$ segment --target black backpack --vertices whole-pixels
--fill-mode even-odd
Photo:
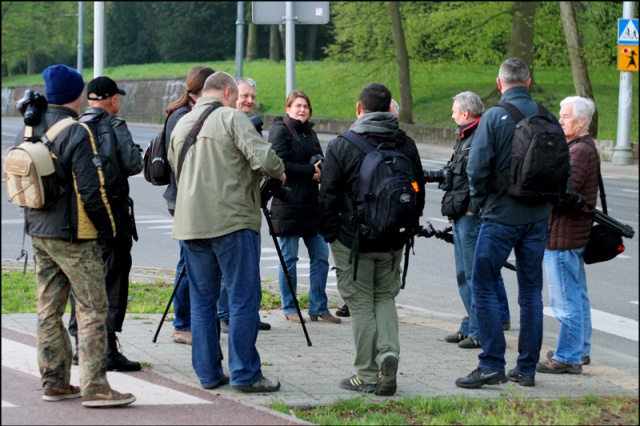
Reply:
[[[96,141],[98,146],[98,154],[99,164],[93,164],[101,166],[104,174],[106,192],[109,198],[116,198],[128,196],[128,183],[127,178],[120,168],[117,147],[117,140],[110,121],[111,116],[108,112],[104,111],[100,113],[88,112],[79,117],[79,121],[87,124],[93,131],[96,137]]]
[[[509,195],[522,201],[530,203],[541,203],[546,202],[557,203],[566,190],[568,180],[570,176],[570,163],[568,146],[564,132],[559,124],[553,120],[551,113],[543,106],[538,103],[538,112],[533,115],[526,117],[515,107],[511,103],[503,102],[498,105],[506,109],[517,122],[512,141],[510,165],[508,173],[508,181],[506,190]]]
[[[406,239],[405,266],[403,276],[403,288],[408,264],[408,254],[413,242],[413,237],[419,225],[420,210],[418,198],[419,186],[417,182],[419,175],[412,161],[389,144],[381,144],[376,148],[352,130],[341,135],[366,154],[360,168],[357,193],[355,202],[356,210],[355,217],[356,233],[352,247],[351,260],[355,257],[353,277],[356,278],[360,240],[397,240],[404,237]]]
[[[167,117],[164,124],[163,130],[155,137],[151,140],[144,154],[143,161],[143,173],[146,180],[156,186],[163,186],[169,184],[172,170],[169,163],[167,155],[167,149],[165,141],[166,133]]]

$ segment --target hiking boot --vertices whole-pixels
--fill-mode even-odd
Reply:
[[[264,377],[262,379],[255,383],[251,385],[237,386],[232,387],[241,392],[248,393],[255,393],[274,392],[279,390],[281,385],[279,381],[275,380],[272,381]]]
[[[447,342],[452,343],[459,343],[468,337],[468,336],[459,332],[454,334],[446,336],[444,340]]]
[[[171,337],[174,343],[185,344],[191,345],[192,343],[192,336],[191,331],[180,331],[174,328],[174,332],[173,332]]]
[[[571,365],[560,362],[554,359],[548,359],[542,362],[538,362],[536,366],[536,371],[540,373],[559,374],[582,374],[582,365],[580,364]]]
[[[226,334],[230,333],[229,332],[229,321],[227,320],[220,320],[220,332]]]
[[[106,357],[106,371],[112,371],[116,370],[121,371],[141,371],[141,364],[138,362],[128,360],[121,352],[121,347],[117,338],[114,332],[107,332],[108,340],[108,345]]]
[[[516,382],[522,386],[529,387],[535,386],[535,376],[523,376],[522,374],[518,373],[516,369],[514,368],[507,373],[507,377],[509,381]]]
[[[271,329],[271,325],[268,323],[261,321],[260,320],[259,326],[259,330],[262,331],[266,331]]]
[[[506,321],[502,322],[502,329],[505,331],[510,330],[510,325],[511,327],[510,321]]]
[[[589,365],[591,361],[591,359],[589,355],[582,355],[581,358],[582,365]],[[547,352],[547,358],[551,361],[555,352],[554,350],[551,350]]]
[[[491,370],[477,368],[471,372],[468,376],[456,379],[455,383],[458,387],[467,388],[477,388],[486,385],[494,385],[508,382],[507,377],[503,371]]]
[[[90,396],[84,397],[83,400],[82,405],[86,407],[109,407],[127,405],[132,403],[136,401],[136,397],[130,393],[120,393],[112,389],[109,393],[105,394],[97,394]]]
[[[481,345],[479,341],[470,337],[467,337],[467,338],[459,342],[458,345],[460,348],[467,349],[472,349],[481,348]]]
[[[396,375],[398,367],[398,359],[390,354],[382,362],[382,363],[379,375],[379,379],[375,389],[375,395],[390,396],[395,394],[397,388]]]
[[[366,383],[356,376],[358,375],[354,375],[350,377],[341,380],[339,387],[343,389],[355,391],[360,391],[364,393],[371,393],[375,392],[378,385],[377,383]]]
[[[71,385],[69,385],[65,388],[56,387],[50,383],[48,381],[44,388],[44,393],[42,399],[46,401],[56,402],[64,399],[68,399],[79,398],[81,395],[81,391],[79,387]]]
[[[350,315],[349,307],[348,307],[346,303],[342,305],[342,307],[336,310],[336,316],[343,317],[349,317]]]
[[[227,373],[223,373],[223,375],[218,384],[211,386],[203,386],[204,389],[215,389],[221,386],[228,384],[230,381],[230,377]]]

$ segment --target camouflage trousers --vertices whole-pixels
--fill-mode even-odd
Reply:
[[[38,363],[43,386],[49,383],[54,386],[63,388],[69,386],[72,356],[72,345],[62,319],[71,291],[76,301],[76,313],[79,326],[79,371],[80,385],[83,397],[91,396],[100,393],[107,393],[111,390],[106,376],[105,353],[107,343],[105,321],[108,308],[101,252],[96,241],[70,242],[58,239],[32,237],[32,246],[36,264],[37,286],[37,347]]]

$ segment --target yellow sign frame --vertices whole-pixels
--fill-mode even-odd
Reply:
[[[638,72],[638,67],[640,63],[639,49],[639,45],[618,45],[618,71],[625,71]]]

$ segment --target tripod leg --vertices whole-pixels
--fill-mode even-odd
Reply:
[[[267,206],[263,206],[262,210],[268,225],[269,230],[274,242],[274,244],[288,284],[294,298],[294,303],[301,322],[302,327],[307,341],[308,346],[312,346],[305,324],[303,320],[301,312],[297,298],[296,293],[293,288],[290,275],[285,263],[279,244],[275,235],[275,233],[270,217],[270,213],[266,207]]]
[[[175,296],[182,277],[183,277],[186,272],[185,265],[183,265],[179,273],[178,279],[169,300],[163,315],[161,319],[155,334],[152,340],[153,343],[156,343],[157,338],[166,316]]]

